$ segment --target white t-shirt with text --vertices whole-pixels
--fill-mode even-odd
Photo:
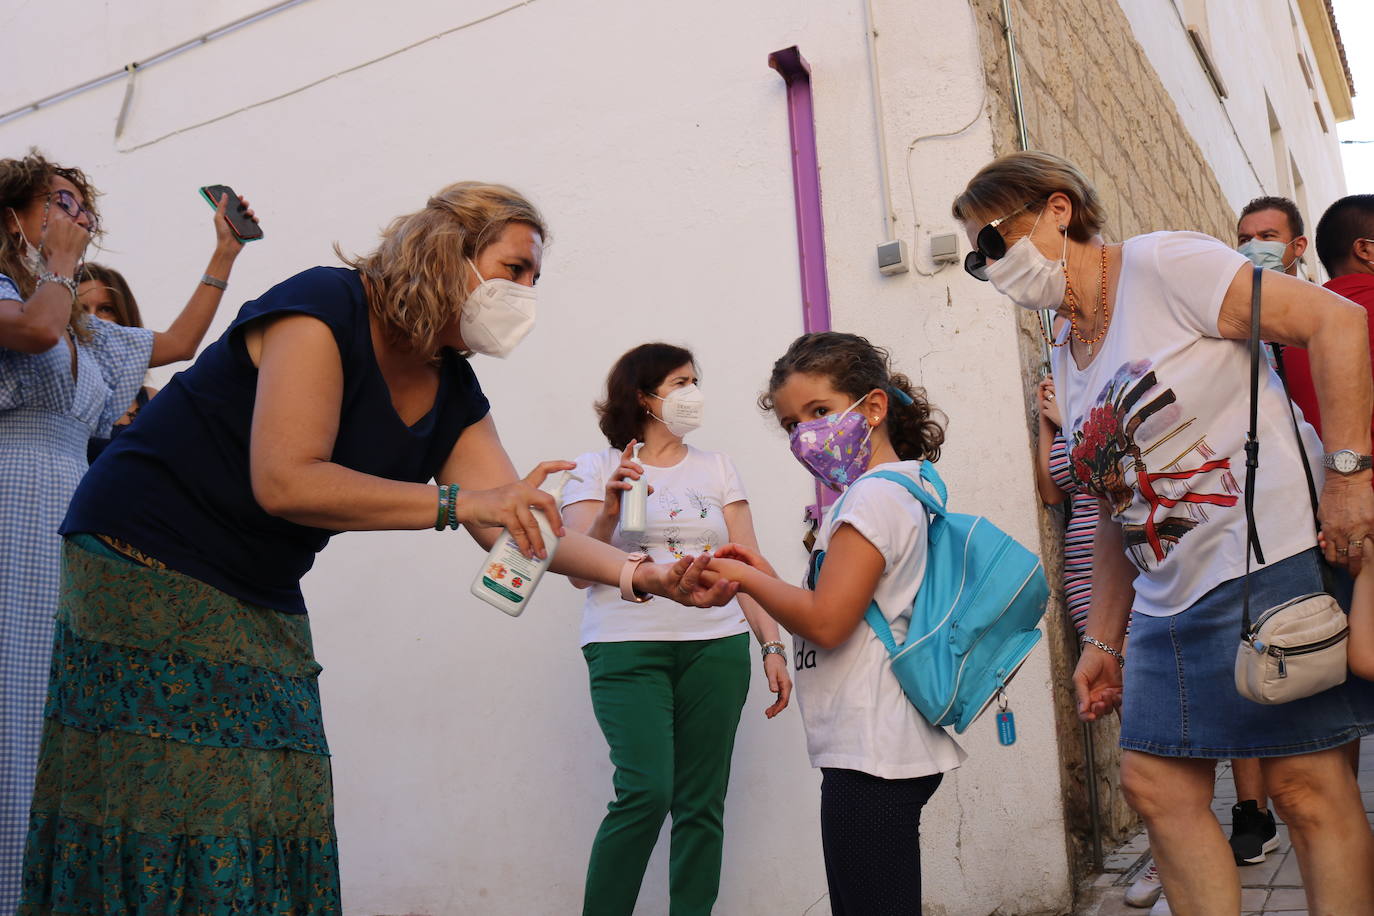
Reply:
[[[622,550],[647,554],[656,564],[711,552],[729,541],[723,510],[727,505],[748,500],[733,461],[724,454],[700,450],[688,445],[686,457],[671,467],[644,466],[646,479],[655,491],[648,497],[646,533],[640,538],[626,539],[618,524],[610,542]],[[623,601],[618,588],[596,584],[587,590],[581,632],[581,645],[597,642],[702,640],[737,635],[750,629],[737,600],[715,608],[688,607],[660,597],[641,604]],[[621,450],[609,448],[579,456],[576,473],[583,481],[570,480],[562,493],[565,507],[581,501],[605,501],[605,487],[621,461]]]
[[[803,718],[812,766],[852,769],[887,779],[912,778],[953,770],[965,759],[965,753],[945,731],[928,723],[908,700],[891,669],[886,650],[868,623],[861,621],[849,639],[835,649],[822,649],[794,635],[793,674],[796,694]],[[910,619],[910,608],[926,571],[928,517],[925,508],[900,485],[868,475],[879,469],[901,472],[919,481],[920,461],[903,461],[876,466],[849,486],[837,514],[833,505],[818,532],[815,550],[826,550],[833,535],[841,527],[848,524],[878,550],[886,562],[874,596],[899,644],[904,640]]]

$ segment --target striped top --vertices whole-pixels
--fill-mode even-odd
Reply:
[[[1067,524],[1064,546],[1064,584],[1066,604],[1073,624],[1080,636],[1085,632],[1087,614],[1091,603],[1092,550],[1099,512],[1099,504],[1096,496],[1082,488],[1072,475],[1066,443],[1061,432],[1056,434],[1049,458],[1049,470],[1051,479],[1067,496]]]

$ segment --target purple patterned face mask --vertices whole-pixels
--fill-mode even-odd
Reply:
[[[869,442],[872,429],[864,415],[853,410],[867,398],[866,394],[843,412],[798,423],[790,432],[790,445],[792,453],[814,477],[833,490],[841,491],[865,472],[872,456],[872,448]]]

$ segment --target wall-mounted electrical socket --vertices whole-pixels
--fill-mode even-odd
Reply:
[[[893,275],[907,272],[910,268],[908,249],[905,241],[899,239],[881,243],[877,248],[877,261],[880,272],[885,275]]]
[[[953,233],[944,233],[946,234],[933,235],[930,240],[930,255],[932,262],[939,264],[958,262],[959,252],[957,235]]]

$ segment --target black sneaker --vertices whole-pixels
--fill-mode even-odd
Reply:
[[[1232,831],[1229,842],[1237,865],[1252,865],[1264,862],[1268,853],[1277,851],[1279,844],[1274,816],[1271,812],[1260,813],[1256,800],[1245,800],[1232,808]]]

